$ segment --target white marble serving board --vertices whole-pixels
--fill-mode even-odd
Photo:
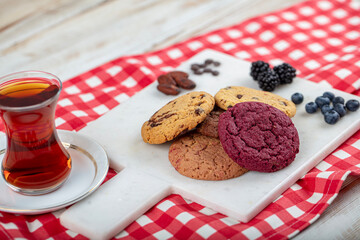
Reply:
[[[162,94],[156,88],[156,83],[152,84],[134,96],[130,99],[80,131],[85,134],[95,139],[105,148],[110,160],[110,166],[122,174],[121,170],[126,168],[139,172],[140,182],[150,182],[156,178],[155,184],[160,180],[169,187],[168,193],[175,193],[224,214],[243,222],[248,222],[257,214],[337,147],[360,128],[360,111],[349,113],[335,125],[326,124],[321,113],[310,115],[305,112],[305,103],[313,100],[328,89],[347,100],[360,98],[334,89],[302,79],[296,78],[293,83],[278,87],[274,92],[288,99],[294,92],[300,92],[304,94],[304,102],[298,107],[296,116],[292,119],[299,133],[300,139],[300,151],[292,164],[284,169],[274,173],[249,172],[237,178],[223,181],[208,181],[196,180],[180,175],[168,161],[168,151],[170,143],[159,145],[151,145],[143,142],[140,131],[142,125],[156,111],[175,97]],[[190,74],[190,78],[196,82],[197,86],[194,90],[198,91],[202,90],[214,95],[221,88],[229,86],[244,86],[258,89],[257,83],[249,76],[250,63],[212,50],[205,50],[185,62],[177,69],[189,72],[191,63],[202,63],[206,59],[210,58],[221,62],[221,66],[215,68],[221,73],[217,78],[208,73],[201,76]],[[144,211],[153,206],[153,201],[146,199],[149,194],[154,195],[154,188],[145,189],[135,184],[123,195],[118,190],[121,185],[132,185],[121,177],[113,188],[113,204],[122,205],[121,216],[114,224],[112,231],[119,231],[124,227],[124,223],[129,223],[144,212],[138,211],[139,207]],[[76,219],[77,216],[86,214],[86,210],[96,206],[96,201],[105,201],[105,197],[96,193],[69,209],[62,222],[66,224],[66,219]],[[129,202],[133,195],[143,198],[138,208],[132,209]],[[95,222],[110,216],[93,214],[86,219],[93,217]],[[163,186],[159,193],[163,198],[164,192]],[[189,91],[182,90],[181,95]],[[145,194],[138,194],[140,189]],[[75,226],[73,230],[80,231]],[[81,208],[83,211],[74,211]]]

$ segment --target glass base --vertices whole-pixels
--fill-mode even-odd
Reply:
[[[14,191],[21,194],[26,195],[33,196],[46,194],[54,191],[60,188],[67,180],[70,174],[69,174],[67,178],[63,181],[56,185],[48,188],[40,189],[25,189],[14,186],[8,183],[5,179],[3,175],[4,174],[1,174],[4,179],[7,186]]]

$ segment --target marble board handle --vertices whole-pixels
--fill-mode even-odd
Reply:
[[[88,197],[64,211],[60,217],[60,221],[63,226],[73,231],[81,234],[91,239],[108,239],[114,236],[122,230],[128,225],[165,197],[171,194],[171,186],[165,181],[145,173],[128,168],[126,168],[101,186],[98,190]]]

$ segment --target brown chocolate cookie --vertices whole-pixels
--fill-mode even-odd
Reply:
[[[225,111],[217,107],[212,111],[210,113],[201,124],[200,123],[196,130],[203,135],[211,137],[218,138],[219,137],[218,132],[218,128],[219,116]]]
[[[249,171],[241,167],[230,158],[225,152],[222,147],[219,139],[205,136],[198,133],[190,133],[179,138],[172,143],[169,150],[169,158],[170,162],[179,173],[190,178],[202,180],[224,180],[237,177]]]
[[[171,140],[179,135],[195,128],[198,124],[204,120],[214,107],[215,101],[213,97],[208,93],[200,91],[194,91],[176,98],[168,103],[159,110],[147,121],[142,125],[141,134],[144,142],[152,144],[160,144]]]

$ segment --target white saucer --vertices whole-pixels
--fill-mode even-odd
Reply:
[[[71,156],[72,160],[72,169],[69,177],[65,183],[57,190],[47,194],[36,196],[27,196],[15,192],[8,187],[2,177],[0,177],[0,211],[13,213],[30,214],[39,214],[54,211],[72,204],[84,198],[96,190],[104,180],[107,174],[109,166],[109,162],[105,150],[98,144],[84,135],[74,132],[58,130],[58,135]],[[1,134],[0,141],[0,164],[2,161],[3,155],[6,142],[4,134]]]

